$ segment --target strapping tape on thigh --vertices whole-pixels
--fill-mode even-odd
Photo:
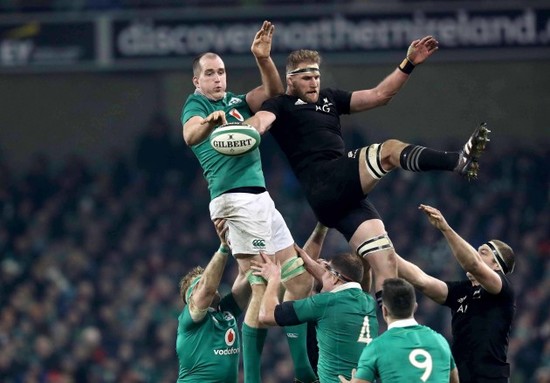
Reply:
[[[260,284],[265,285],[267,285],[267,281],[262,277],[260,276],[254,275],[252,270],[248,270],[248,271],[246,274],[247,279],[250,285]]]
[[[369,254],[380,251],[393,248],[393,245],[387,233],[371,238],[362,243],[357,249],[357,254],[363,257]]]
[[[295,256],[285,261],[281,267],[281,282],[286,282],[286,281],[295,277],[305,272],[306,271],[303,265],[304,263],[302,258]]]
[[[382,144],[370,144],[366,149],[366,163],[367,169],[371,176],[376,179],[380,179],[389,172],[383,170],[381,163],[381,154]]]

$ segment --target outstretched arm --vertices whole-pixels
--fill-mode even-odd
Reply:
[[[420,204],[419,209],[425,212],[431,224],[442,232],[448,243],[454,256],[465,271],[470,273],[481,285],[487,291],[492,294],[498,294],[502,288],[502,281],[499,275],[490,267],[485,263],[476,249],[475,249],[452,229],[439,210],[427,205]]]
[[[273,35],[275,27],[270,21],[264,21],[262,26],[256,34],[251,47],[251,50],[255,57],[262,79],[262,85],[254,89],[247,94],[246,100],[253,113],[257,112],[265,100],[269,98],[284,92],[284,87],[277,69],[270,55],[271,51]]]
[[[316,261],[305,251],[295,244],[294,246],[297,253],[302,259],[304,263],[304,266],[307,272],[312,275],[314,279],[321,283],[322,277],[325,271],[324,265],[322,264],[323,260]]]
[[[396,255],[398,271],[398,276],[410,282],[414,287],[439,304],[443,304],[446,300],[448,293],[448,288],[446,283],[427,274],[416,265],[403,259],[397,253]]]
[[[278,295],[281,284],[281,268],[279,264],[275,264],[266,254],[260,252],[263,262],[259,262],[255,260],[251,260],[251,268],[253,271],[254,275],[260,276],[268,281],[266,289],[262,298],[259,315],[259,320],[262,324],[270,326],[276,326],[277,324],[274,313],[275,311],[275,307],[280,303]]]
[[[216,111],[204,118],[197,116],[191,117],[183,126],[183,134],[184,140],[188,146],[190,146],[198,144],[205,140],[217,126],[227,123],[224,111]]]
[[[239,272],[232,286],[231,292],[240,309],[244,312],[248,304],[251,294],[251,287],[246,277],[246,273],[239,268]]]
[[[325,226],[319,222],[317,222],[316,226],[308,239],[304,245],[303,249],[313,260],[317,260],[319,258],[322,248],[325,239],[329,229]]]
[[[200,321],[206,314],[208,308],[212,303],[217,292],[228,257],[229,249],[225,240],[225,235],[227,228],[224,220],[219,219],[214,221],[221,245],[219,249],[214,254],[205,269],[197,285],[193,290],[192,294],[189,300],[189,311],[194,322]]]
[[[354,91],[351,98],[350,109],[351,113],[359,112],[385,105],[395,96],[406,83],[413,68],[422,63],[438,49],[438,41],[430,35],[423,38],[412,42],[408,49],[406,58],[396,69],[374,88],[366,90]]]

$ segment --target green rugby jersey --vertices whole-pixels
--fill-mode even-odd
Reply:
[[[176,350],[179,361],[179,373],[177,383],[200,383],[236,383],[238,379],[238,371],[240,351],[240,342],[236,317],[242,313],[230,293],[220,303],[219,312],[210,307],[204,319],[197,323],[192,321],[187,304],[178,318],[178,326],[176,342]]]
[[[403,383],[448,383],[450,378],[450,372],[455,366],[449,344],[443,336],[428,327],[419,325],[413,318],[392,323],[388,330],[375,339],[363,350],[357,370],[356,377],[371,382],[379,378],[382,382]]]
[[[207,181],[211,199],[212,199],[229,190],[240,187],[265,187],[265,181],[262,169],[259,148],[243,156],[229,156],[223,155],[214,150],[208,138],[201,142],[190,147],[200,163]],[[206,117],[215,111],[224,110],[228,122],[242,122],[253,115],[246,101],[246,95],[236,95],[227,91],[223,99],[216,101],[209,100],[202,94],[196,92],[189,96],[184,105],[181,116],[181,120],[184,125],[192,116]]]
[[[323,292],[304,299],[295,301],[293,307],[300,322],[316,322],[316,333],[319,351],[318,367],[318,375],[321,383],[339,383],[338,375],[343,375],[350,379],[352,369],[356,367],[360,356],[364,348],[372,339],[378,335],[378,322],[376,316],[376,302],[370,294],[364,292],[358,283],[351,282],[338,287],[330,292]]]

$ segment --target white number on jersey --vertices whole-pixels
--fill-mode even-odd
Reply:
[[[420,369],[424,369],[424,372],[420,378],[424,382],[426,382],[430,376],[432,371],[432,358],[430,354],[426,351],[422,349],[414,349],[409,355],[409,360],[411,364],[415,367]],[[421,356],[421,360],[417,359],[418,356]]]
[[[364,319],[360,334],[358,340],[358,342],[369,344],[373,339],[371,335],[369,316],[365,316]]]

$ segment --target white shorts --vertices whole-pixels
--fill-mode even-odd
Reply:
[[[209,207],[211,219],[223,218],[227,220],[228,230],[227,239],[233,254],[257,254],[261,251],[271,254],[293,245],[294,241],[290,232],[282,216],[275,206],[267,191],[259,194],[245,193],[228,193],[220,195],[210,202]]]

